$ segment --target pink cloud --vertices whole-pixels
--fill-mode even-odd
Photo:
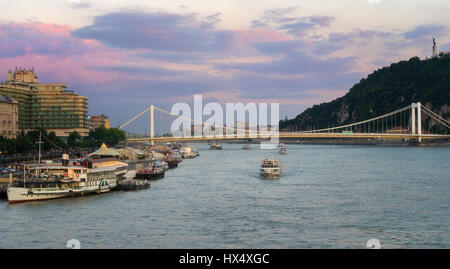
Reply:
[[[65,55],[76,54],[90,49],[88,43],[86,43],[81,39],[71,38],[70,34],[74,29],[66,25],[59,25],[48,23],[31,22],[33,23],[0,23],[0,34],[2,38],[2,42],[0,44],[0,57],[4,58],[24,55],[29,54],[36,54],[40,55],[49,54],[64,56]]]
[[[66,25],[60,25],[48,23],[43,23],[36,22],[32,23],[28,23],[29,27],[34,28],[35,28],[40,31],[47,34],[62,35],[67,36],[71,34],[69,33],[75,29],[70,26]],[[27,25],[26,23],[25,26]]]
[[[311,95],[310,97],[296,98],[242,98],[240,95],[244,92],[237,90],[222,90],[220,91],[213,91],[211,92],[197,93],[202,95],[203,99],[214,99],[218,102],[222,104],[229,103],[236,103],[240,102],[245,103],[278,103],[281,105],[305,105],[310,106],[312,105],[331,101],[335,99],[344,95],[348,90],[311,90],[302,92]],[[179,96],[170,98],[169,101],[176,102],[180,102],[193,101],[193,95],[187,95],[183,96]]]
[[[34,67],[41,82],[63,82],[70,84],[71,81],[86,83],[93,83],[110,81],[117,77],[117,74],[112,72],[98,71],[88,68],[91,66],[106,65],[125,59],[125,53],[112,50],[102,45],[96,40],[74,38],[69,34],[74,30],[71,26],[46,23],[33,22],[31,23],[0,23],[0,35],[4,42],[0,43],[0,77],[6,78],[7,71],[17,66],[29,68]]]
[[[69,36],[70,32],[74,30],[71,26],[65,25],[59,25],[50,23],[30,22],[28,23],[0,23],[0,35],[6,37],[14,33],[14,34],[26,36],[30,37],[31,36],[37,37],[38,35],[53,36],[51,37],[58,36]]]
[[[102,63],[105,55],[99,55],[95,57],[77,56],[71,56],[62,58],[54,56],[30,54],[6,59],[0,59],[0,67],[1,77],[6,77],[7,70],[12,69],[16,66],[29,68],[33,67],[37,73],[40,82],[53,82],[66,83],[70,84],[71,82],[94,83],[98,82],[98,83],[110,81],[116,77],[116,75],[110,72],[104,72],[88,69],[86,66]]]
[[[300,97],[303,92],[297,88],[288,90],[294,98],[273,96],[267,91],[276,80],[286,85],[281,87],[277,82],[277,87],[293,88],[290,83],[283,81],[291,79],[280,76],[303,73],[314,67],[315,61],[307,62],[311,64],[298,69],[298,54],[290,54],[297,57],[288,61],[268,55],[262,55],[251,46],[246,46],[252,43],[282,43],[273,44],[277,49],[280,44],[280,51],[289,54],[283,41],[293,41],[292,37],[284,32],[262,28],[227,31],[216,31],[213,44],[230,41],[237,42],[221,51],[208,45],[198,49],[200,53],[189,55],[173,49],[169,54],[154,55],[145,53],[155,51],[147,46],[146,40],[140,40],[141,36],[137,36],[143,46],[131,47],[112,46],[106,42],[95,38],[100,35],[94,31],[96,27],[87,29],[91,35],[82,36],[73,34],[76,30],[69,26],[43,23],[24,23],[0,24],[0,38],[6,42],[0,42],[0,77],[4,79],[8,70],[18,66],[29,68],[34,67],[39,77],[39,82],[63,82],[80,92],[91,90],[90,97],[98,93],[99,99],[104,100],[106,93],[125,93],[141,97],[139,101],[151,97],[154,102],[162,95],[161,102],[189,100],[193,96],[186,93],[196,90],[203,93],[205,98],[227,102],[277,102],[281,104],[310,105],[331,100],[341,95],[336,91],[312,91],[304,98],[295,98],[297,92]],[[254,81],[254,77],[248,76],[249,72],[236,72],[223,69],[219,65],[225,63],[230,63],[243,70],[243,63],[265,67],[261,69],[254,69],[255,73],[262,73],[263,82]],[[163,31],[155,30],[148,30],[147,35],[172,35],[174,30],[170,28]],[[195,35],[187,37],[187,42],[204,34],[196,30]],[[185,39],[181,38],[176,43],[185,46]],[[265,70],[278,70],[275,76]],[[272,48],[267,48],[261,52],[270,52]],[[303,83],[302,78],[298,78],[298,84]],[[275,62],[275,67],[270,66],[269,62]],[[128,39],[123,39],[123,43],[128,43]],[[113,40],[119,39],[115,35]],[[293,47],[299,45],[294,42]],[[234,91],[224,90],[230,88]],[[222,39],[221,34],[225,34]]]

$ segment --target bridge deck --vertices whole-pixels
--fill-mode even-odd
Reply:
[[[157,142],[198,141],[221,140],[237,140],[260,139],[268,139],[272,138],[287,139],[324,138],[334,139],[338,138],[355,139],[388,139],[392,140],[407,139],[441,139],[450,138],[450,135],[426,134],[416,135],[418,134],[406,134],[384,133],[294,133],[280,132],[282,133],[272,135],[271,137],[266,135],[247,135],[243,135],[211,136],[206,136],[198,137],[200,136],[184,137],[155,137],[131,138],[125,139],[129,142],[147,142],[152,141]]]

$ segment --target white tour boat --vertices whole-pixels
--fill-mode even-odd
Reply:
[[[251,149],[249,144],[247,144],[243,146],[242,149],[245,150],[250,150]]]
[[[281,174],[281,169],[280,165],[278,161],[273,159],[264,159],[261,165],[260,171],[260,175],[265,178],[271,179],[275,178],[279,178]]]
[[[42,200],[46,200],[78,195],[82,195],[92,193],[101,193],[109,191],[117,186],[117,170],[124,165],[115,165],[91,169],[77,165],[42,165],[42,166],[26,168],[26,174],[25,179],[8,188],[7,195],[9,203],[13,203]]]
[[[211,144],[210,147],[211,150],[222,150],[222,145],[219,144],[214,142],[214,143]]]
[[[31,201],[55,199],[69,196],[73,196],[94,193],[101,193],[108,192],[117,187],[118,181],[124,178],[128,168],[128,164],[119,161],[113,157],[107,158],[86,159],[82,164],[69,164],[68,154],[64,154],[62,163],[58,164],[39,164],[36,166],[24,166],[24,176],[22,180],[7,188],[7,196],[9,203],[15,203]],[[109,149],[103,144],[100,150],[103,153],[109,153]],[[103,155],[108,156],[108,154]]]

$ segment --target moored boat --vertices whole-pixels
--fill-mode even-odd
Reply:
[[[168,165],[169,168],[174,168],[178,166],[178,164],[181,160],[182,159],[177,157],[177,153],[176,152],[174,157],[174,150],[169,147],[153,147],[152,150],[154,150],[156,152],[164,155],[164,160]]]
[[[24,177],[7,188],[7,196],[9,203],[14,203],[54,199],[71,196],[79,196],[92,193],[101,193],[108,192],[117,187],[118,181],[124,177],[126,173],[128,165],[107,154],[92,155],[93,158],[86,159],[82,164],[73,163],[69,165],[68,155],[64,154],[62,163],[42,164],[28,166],[24,166]],[[109,153],[113,152],[104,145],[94,153]]]
[[[138,170],[146,168],[151,166],[153,162],[153,156],[151,152],[129,147],[123,147],[115,150],[119,153],[119,159],[123,162],[128,164],[128,170],[125,175],[125,179],[134,179]]]
[[[165,172],[165,166],[160,162],[158,162],[156,161],[151,168],[142,169],[137,172],[136,175],[136,179],[156,180],[159,179],[164,178]]]
[[[143,169],[138,171],[136,175],[136,179],[137,179],[156,180],[164,178],[165,172],[163,171],[155,171],[154,169],[148,168],[147,169]]]
[[[196,157],[196,153],[195,152],[192,148],[193,147],[184,147],[180,149],[180,153],[183,159],[187,159],[194,158]]]
[[[117,188],[119,190],[136,190],[147,189],[150,187],[150,183],[148,181],[139,179],[132,179],[119,183],[119,184]]]
[[[117,178],[116,171],[118,166],[105,167],[90,169],[82,166],[68,165],[43,165],[45,166],[31,167],[26,170],[26,178],[9,187],[7,191],[7,195],[9,203],[14,203],[31,201],[55,199],[70,196],[83,195],[91,193],[101,193],[108,192],[117,186]]]
[[[182,158],[183,159],[181,155],[179,150],[175,150],[175,148],[172,153],[172,157],[174,161],[175,159],[177,162],[176,166],[175,167],[179,166],[178,165],[178,163],[182,162]],[[170,163],[169,166],[170,168]]]
[[[177,160],[171,159],[173,160],[169,160],[167,161],[169,168],[174,168],[178,167],[178,165],[179,161]]]
[[[183,148],[183,145],[179,143],[171,143],[170,146],[172,149],[181,150],[179,149]]]
[[[196,157],[199,156],[200,156],[200,154],[198,149],[194,147],[192,147],[193,152],[194,152]]]

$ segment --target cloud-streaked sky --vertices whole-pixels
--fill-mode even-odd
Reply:
[[[150,1],[124,0],[97,1],[91,0],[40,0],[38,5],[30,0],[0,1],[0,9],[4,11],[0,20],[0,79],[5,81],[8,70],[18,66],[35,69],[41,82],[66,82],[73,90],[90,98],[90,114],[104,113],[110,116],[113,126],[122,123],[152,104],[169,110],[172,104],[179,101],[191,101],[193,94],[203,94],[208,101],[227,102],[280,102],[280,116],[293,117],[309,106],[334,99],[345,94],[352,85],[371,72],[390,63],[416,56],[423,58],[431,56],[432,36],[437,38],[438,50],[450,50],[450,2],[446,0],[383,0],[379,1],[359,0],[319,0],[315,1],[283,0],[190,0],[154,0]],[[133,131],[144,132],[145,127],[137,125],[131,127]]]

